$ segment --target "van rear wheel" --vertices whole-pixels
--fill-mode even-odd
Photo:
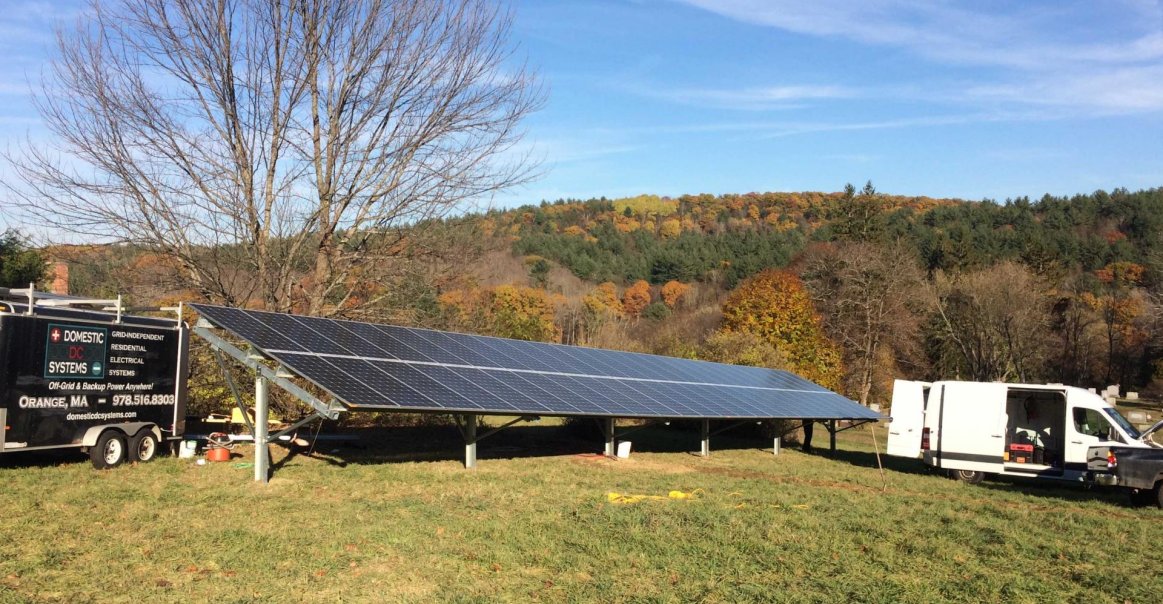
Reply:
[[[101,470],[119,466],[126,460],[128,451],[126,439],[124,435],[114,430],[105,430],[98,438],[94,446],[89,449],[90,460],[95,468]]]
[[[1161,480],[1156,482],[1153,489],[1155,497],[1155,501],[1158,508],[1163,509],[1163,480]]]
[[[984,472],[979,471],[961,470],[954,470],[954,477],[959,480],[969,484],[978,484],[983,481],[985,476]]]

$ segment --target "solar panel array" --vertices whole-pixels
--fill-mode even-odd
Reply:
[[[326,390],[351,409],[608,417],[878,419],[877,413],[789,372],[643,354],[505,339],[411,328],[194,304],[193,308],[210,323],[231,332],[303,378]]]

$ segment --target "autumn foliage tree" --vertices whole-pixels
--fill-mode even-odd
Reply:
[[[749,333],[761,337],[776,349],[786,359],[789,370],[831,389],[839,389],[842,373],[841,354],[839,348],[825,335],[821,321],[801,280],[793,273],[786,270],[768,269],[741,283],[729,296],[723,307],[723,331]]]
[[[622,307],[625,314],[631,317],[638,317],[642,312],[651,302],[650,284],[644,280],[638,280],[625,290],[622,297]]]
[[[664,304],[673,310],[680,303],[690,290],[690,285],[674,280],[670,280],[661,287],[660,295]]]
[[[606,325],[613,321],[619,320],[624,316],[622,304],[615,284],[609,281],[601,283],[583,297],[582,302],[582,311],[584,319],[585,340],[597,333]]]
[[[672,218],[662,221],[659,227],[659,236],[665,239],[671,239],[676,237],[682,233],[682,226],[681,221],[675,218]]]
[[[720,331],[711,335],[704,343],[697,353],[702,360],[783,370],[789,369],[787,360],[783,354],[765,338],[754,333],[743,331]]]
[[[1095,272],[1095,276],[1103,285],[1099,294],[1086,293],[1082,294],[1082,301],[1098,315],[1104,330],[1106,352],[1102,374],[1105,381],[1124,383],[1132,382],[1134,369],[1139,363],[1149,341],[1151,324],[1148,301],[1145,294],[1137,288],[1143,280],[1145,269],[1142,265],[1130,262],[1114,262]]]
[[[555,342],[560,341],[561,331],[554,321],[556,308],[560,301],[544,290],[517,285],[504,285],[491,288],[451,291],[440,296],[439,302],[446,315],[448,327],[461,330],[522,340]]]

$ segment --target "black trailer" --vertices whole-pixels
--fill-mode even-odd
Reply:
[[[74,447],[88,453],[95,467],[103,469],[128,461],[149,461],[157,455],[161,443],[181,438],[184,430],[188,352],[188,329],[179,316],[171,319],[129,315],[118,300],[90,300],[19,290],[0,289],[0,426],[0,454]]]

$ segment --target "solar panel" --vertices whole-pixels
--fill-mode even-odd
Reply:
[[[326,391],[353,410],[373,410],[615,417],[720,419],[781,418],[812,419],[880,419],[880,414],[789,372],[627,352],[523,341],[412,328],[196,304],[191,306],[212,324],[250,343],[263,354]]]

